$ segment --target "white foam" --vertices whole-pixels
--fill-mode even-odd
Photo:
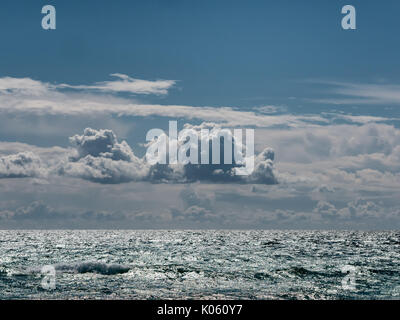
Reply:
[[[117,264],[108,264],[103,262],[91,261],[82,262],[73,264],[59,264],[55,265],[56,271],[66,272],[70,271],[78,273],[97,273],[105,275],[111,275],[125,273],[129,271],[130,267],[125,265]]]

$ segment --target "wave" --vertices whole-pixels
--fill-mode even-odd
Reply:
[[[254,278],[261,280],[265,280],[271,278],[271,275],[265,272],[258,272],[254,274]]]
[[[312,270],[299,266],[295,266],[288,269],[287,270],[288,272],[299,277],[309,277],[307,276],[316,277],[335,277],[340,276],[343,274],[339,271],[334,271],[328,272]]]
[[[382,269],[369,269],[370,272],[376,274],[387,276],[399,276],[400,274],[400,272],[398,270]]]
[[[90,261],[83,262],[72,264],[58,264],[54,266],[57,271],[66,272],[71,271],[69,272],[84,273],[96,273],[104,275],[112,275],[125,273],[129,271],[130,267],[125,265],[119,264],[109,264],[102,262]]]
[[[85,262],[69,263],[63,263],[51,265],[55,268],[56,272],[63,273],[95,273],[105,275],[111,275],[120,274],[128,272],[131,268],[129,266],[120,264],[108,264],[103,262],[93,261],[83,261]],[[29,268],[24,272],[20,272],[13,274],[18,276],[34,274],[41,273],[43,266],[41,267],[33,267]]]

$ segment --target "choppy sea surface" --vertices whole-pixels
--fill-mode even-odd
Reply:
[[[289,231],[0,231],[0,299],[7,299],[400,299],[400,231],[385,232]],[[53,266],[56,274],[46,274],[43,266]]]

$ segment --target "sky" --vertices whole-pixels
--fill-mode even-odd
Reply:
[[[400,227],[400,65],[398,61],[400,50],[398,38],[400,5],[399,1],[340,0],[296,1],[121,1],[4,1],[0,6],[0,228],[72,229],[77,228],[188,229],[391,229]],[[234,179],[226,172],[216,175],[213,168],[190,168],[150,166],[145,160],[147,132],[153,128],[168,129],[169,121],[177,120],[179,128],[238,128],[255,130],[255,172],[249,177]],[[356,8],[356,30],[343,30],[341,8],[349,3]],[[41,25],[43,6],[49,4],[56,8],[56,30],[44,30]]]

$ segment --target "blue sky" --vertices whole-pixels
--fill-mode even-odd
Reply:
[[[400,72],[398,39],[400,3],[395,1],[259,1],[23,1],[2,1],[0,8],[0,115],[0,227],[103,227],[160,228],[179,227],[202,228],[385,228],[400,225],[400,203],[398,199],[400,147]],[[154,181],[150,178],[140,179],[142,167],[136,165],[143,155],[146,132],[155,127],[168,128],[168,120],[178,120],[180,125],[199,125],[205,123],[233,128],[255,128],[257,154],[272,147],[275,158],[266,166],[269,182],[236,184],[201,181],[182,183]],[[341,29],[341,7],[351,3],[357,11],[357,30]],[[48,4],[56,7],[57,30],[41,29],[41,7]],[[125,150],[127,162],[97,156],[107,151],[101,141],[107,137],[115,152]],[[91,140],[86,128],[92,128],[100,148],[93,154],[70,141]]]
[[[192,1],[56,1],[3,1],[0,16],[0,23],[3,45],[0,54],[0,65],[3,75],[22,77],[27,76],[50,82],[56,81],[76,84],[103,81],[109,74],[118,72],[144,79],[179,79],[178,90],[171,91],[167,97],[163,97],[163,103],[221,106],[251,107],[255,104],[271,103],[289,105],[295,112],[298,106],[318,112],[320,105],[308,105],[301,99],[319,97],[323,87],[302,83],[308,79],[321,79],[354,82],[398,82],[399,64],[392,64],[398,56],[399,46],[396,32],[400,25],[398,15],[400,4],[396,1],[387,1],[379,4],[375,1],[352,1],[357,10],[357,31],[345,31],[340,28],[341,10],[346,1],[309,1],[300,2],[286,1]],[[57,31],[47,31],[41,30],[41,6],[49,3],[55,5],[57,12]],[[153,98],[151,102],[159,101]]]

